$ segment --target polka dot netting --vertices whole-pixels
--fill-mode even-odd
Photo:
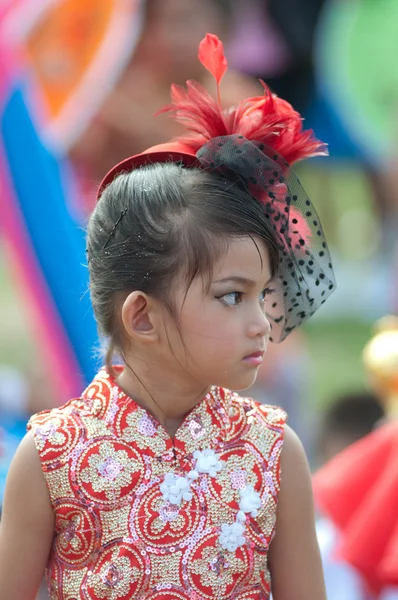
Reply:
[[[198,151],[197,157],[202,167],[216,172],[228,178],[237,179],[251,195],[263,205],[266,216],[276,237],[280,255],[278,276],[273,284],[275,291],[267,297],[266,309],[272,328],[270,341],[280,342],[292,331],[312,316],[334,291],[336,284],[330,255],[318,215],[299,180],[285,160],[271,148],[262,143],[249,141],[242,135],[235,134],[213,138]]]

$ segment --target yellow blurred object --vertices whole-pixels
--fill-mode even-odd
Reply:
[[[371,386],[379,398],[388,416],[398,418],[398,316],[388,315],[376,322],[375,327],[376,331],[374,336],[366,345],[363,351],[363,359],[368,375]]]

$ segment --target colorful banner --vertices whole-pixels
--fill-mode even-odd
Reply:
[[[84,385],[90,381],[99,364],[95,354],[99,343],[88,292],[88,277],[85,254],[84,224],[79,204],[77,186],[67,158],[67,150],[82,131],[130,57],[139,34],[141,2],[134,0],[13,0],[0,6],[0,227],[24,300],[31,313],[39,347],[48,365],[60,402],[80,393]]]

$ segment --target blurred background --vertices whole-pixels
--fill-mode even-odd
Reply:
[[[31,413],[60,404],[80,392],[101,363],[101,352],[88,296],[85,261],[84,226],[99,182],[109,168],[121,159],[178,134],[178,126],[165,115],[153,118],[153,113],[168,102],[170,83],[196,79],[215,92],[213,83],[197,59],[197,45],[207,31],[222,38],[230,70],[221,84],[222,101],[226,106],[262,92],[259,77],[303,115],[307,127],[329,145],[329,158],[315,159],[297,168],[299,177],[318,210],[334,260],[338,288],[329,301],[302,331],[292,334],[282,345],[271,348],[252,395],[264,402],[280,404],[289,411],[291,424],[301,435],[314,467],[371,429],[384,413],[383,396],[371,386],[362,359],[362,349],[373,334],[373,323],[383,315],[398,313],[398,4],[397,0],[204,0],[0,0],[0,327],[0,501],[7,467]]]
[[[222,83],[222,102],[228,106],[247,96],[261,94],[260,77],[304,116],[306,127],[313,128],[316,136],[329,144],[330,157],[310,161],[296,170],[319,212],[333,256],[338,284],[337,292],[302,331],[293,334],[283,345],[272,347],[253,394],[263,401],[280,404],[289,410],[292,425],[301,433],[313,460],[317,462],[314,433],[328,405],[340,396],[365,391],[368,383],[360,355],[377,318],[398,311],[398,194],[397,190],[398,90],[398,3],[389,0],[249,0],[244,4],[235,0],[92,0],[83,4],[73,0],[2,0],[0,7],[0,109],[1,135],[0,158],[0,304],[2,325],[0,343],[0,403],[5,427],[19,438],[30,413],[62,403],[79,392],[101,363],[100,350],[88,296],[84,249],[84,227],[99,181],[114,163],[179,133],[178,126],[164,114],[153,119],[153,113],[168,102],[170,83],[196,79],[213,89],[214,85],[197,59],[197,44],[208,30],[223,38],[230,69]]]
[[[190,77],[214,90],[214,85],[197,59],[197,45],[207,31],[222,38],[230,69],[221,86],[222,101],[226,106],[262,92],[259,77],[303,115],[306,128],[313,128],[316,136],[329,144],[330,157],[312,160],[296,170],[320,215],[334,260],[338,289],[328,302],[302,331],[293,333],[281,346],[272,346],[252,394],[259,401],[281,405],[289,411],[290,422],[302,438],[314,468],[341,449],[370,431],[386,412],[386,390],[374,385],[361,357],[377,319],[398,312],[398,66],[398,4],[397,0],[198,0],[1,0],[0,5],[0,420],[0,504],[8,466],[31,413],[58,405],[79,394],[101,364],[101,351],[87,291],[84,228],[99,182],[111,166],[128,156],[178,134],[178,126],[166,116],[151,116],[169,100],[170,82],[183,83]]]

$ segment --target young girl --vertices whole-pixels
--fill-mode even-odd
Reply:
[[[0,538],[0,600],[33,600],[46,565],[51,599],[59,599],[267,599],[272,591],[275,600],[321,600],[326,597],[315,535],[310,476],[301,443],[285,424],[286,416],[279,408],[261,405],[230,391],[247,389],[255,380],[269,341],[279,341],[314,313],[335,287],[332,266],[317,214],[289,165],[294,161],[323,151],[323,146],[302,129],[300,115],[266,88],[264,96],[243,101],[234,111],[226,111],[193,81],[186,88],[173,87],[171,110],[186,123],[191,134],[182,140],[155,147],[116,166],[104,179],[88,227],[87,249],[92,299],[100,329],[110,339],[105,366],[79,399],[31,418],[29,432],[17,452],[9,473]],[[199,58],[219,82],[226,68],[222,45],[216,37],[208,34],[199,47]],[[123,366],[111,366],[114,351],[123,357]]]

